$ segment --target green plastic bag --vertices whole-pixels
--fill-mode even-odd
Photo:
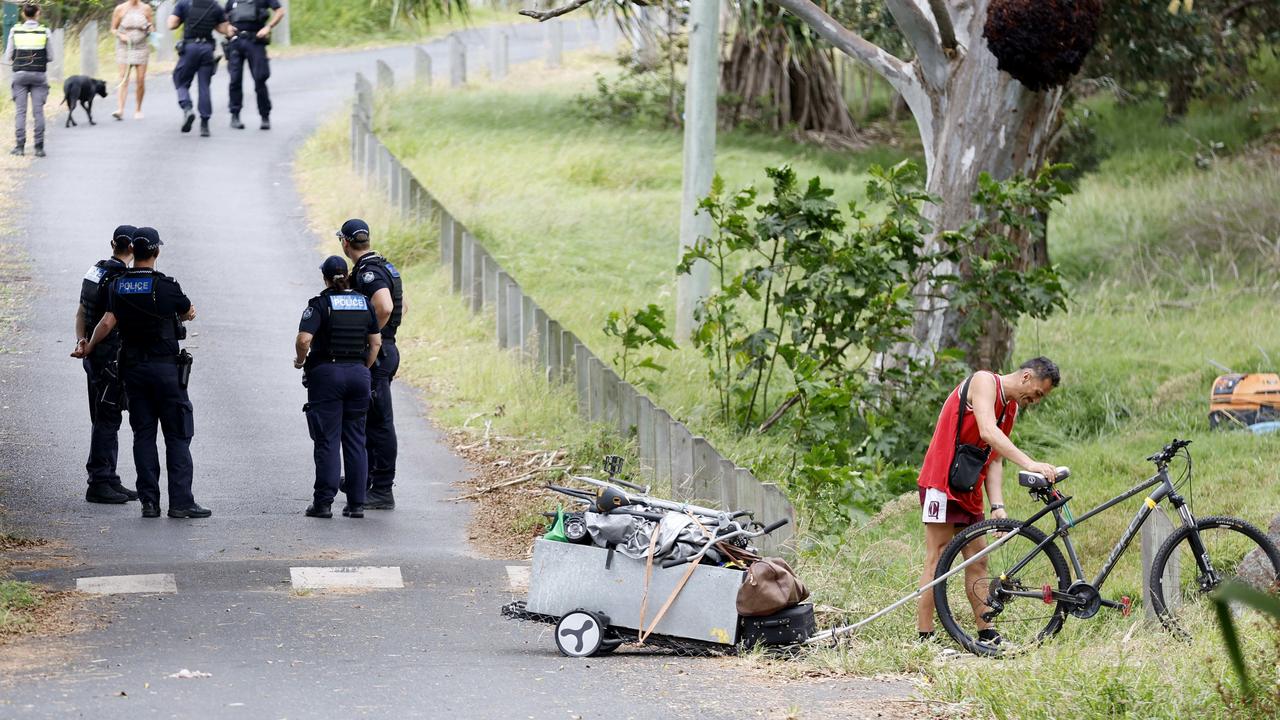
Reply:
[[[547,540],[561,542],[568,542],[568,539],[564,532],[564,517],[562,508],[558,507],[555,520],[551,527],[543,537]]]

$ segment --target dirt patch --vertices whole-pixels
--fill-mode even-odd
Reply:
[[[71,635],[86,626],[78,616],[81,605],[90,596],[74,591],[51,591],[33,584],[30,591],[36,600],[33,607],[7,610],[0,609],[0,614],[8,613],[4,622],[0,622],[0,646],[6,646],[4,658],[7,662],[13,654],[13,648],[7,647],[25,637],[38,637],[42,639]]]
[[[522,446],[521,440],[509,438],[476,438],[467,432],[449,432],[450,446],[466,460],[472,472],[469,479],[455,485],[458,491],[454,501],[472,502],[474,507],[468,531],[468,540],[485,558],[510,560],[530,558],[533,541],[546,532],[546,520],[541,514],[566,504],[564,496],[546,489],[545,484],[564,482],[565,470],[564,450],[551,448],[531,449]]]

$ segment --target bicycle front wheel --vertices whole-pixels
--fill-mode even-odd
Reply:
[[[1227,517],[1208,517],[1198,520],[1194,527],[1184,526],[1177,529],[1168,537],[1156,554],[1149,581],[1153,610],[1167,629],[1183,639],[1189,638],[1189,628],[1207,625],[1217,627],[1206,597],[1226,581],[1244,583],[1268,592],[1276,592],[1276,580],[1280,572],[1280,552],[1262,531],[1242,519]]]
[[[1011,519],[989,519],[962,530],[941,553],[934,577],[940,577],[1009,533],[1019,532],[978,561],[934,587],[935,606],[941,623],[955,641],[971,652],[981,655],[998,655],[1035,643],[1058,632],[1066,612],[1062,605],[1052,599],[1052,591],[1066,592],[1071,583],[1070,571],[1061,551],[1039,529]],[[998,645],[979,640],[979,629],[993,626],[1003,639]],[[1047,588],[1051,599],[1045,603]]]

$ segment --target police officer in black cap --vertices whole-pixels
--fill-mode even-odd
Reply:
[[[353,518],[363,518],[367,487],[366,424],[370,401],[370,368],[378,358],[382,343],[378,320],[372,306],[364,295],[348,288],[349,278],[347,264],[343,258],[331,255],[321,266],[327,289],[311,299],[303,313],[295,346],[294,368],[304,369],[304,383],[308,390],[308,402],[305,408],[309,429],[315,445],[314,456],[316,471],[313,503],[304,511],[308,517],[331,518],[331,503],[339,489],[344,463],[346,480],[342,487],[348,498],[342,515]]]
[[[260,129],[269,131],[272,106],[267,85],[270,74],[270,65],[267,50],[272,29],[283,19],[286,11],[281,5],[280,0],[227,0],[225,10],[236,36],[226,44],[229,79],[229,105],[232,129],[241,129],[245,127],[240,118],[240,112],[243,106],[243,89],[244,67],[246,61],[254,82],[257,105],[261,121]]]
[[[87,357],[118,327],[121,344],[120,362],[134,438],[133,453],[138,474],[137,487],[144,519],[160,517],[160,464],[156,444],[157,424],[164,432],[170,518],[208,518],[212,513],[196,503],[191,491],[193,468],[189,444],[194,434],[193,411],[186,384],[190,369],[190,355],[180,349],[179,342],[186,335],[181,323],[196,318],[195,308],[174,279],[154,270],[162,242],[155,228],[144,227],[136,229],[133,240],[134,267],[113,280],[108,291],[107,309],[88,342],[73,353],[74,357]]]
[[[198,78],[199,100],[199,113],[201,120],[201,137],[210,136],[208,121],[212,114],[212,105],[210,83],[216,67],[212,34],[216,30],[230,39],[235,34],[227,20],[224,9],[216,0],[178,0],[166,24],[170,31],[176,30],[179,25],[183,25],[183,39],[178,45],[179,58],[173,72],[173,79],[180,107],[184,110],[184,118],[181,130],[184,134],[191,131],[195,118],[190,95],[191,82]]]
[[[87,376],[89,408],[92,429],[87,467],[88,479],[86,501],[93,503],[119,504],[138,499],[137,493],[124,487],[116,471],[118,455],[118,436],[126,403],[117,360],[119,345],[118,332],[113,332],[81,361]],[[88,345],[89,337],[106,311],[108,287],[115,278],[127,271],[132,257],[131,239],[137,228],[124,224],[114,229],[112,241],[112,257],[96,262],[83,277],[75,324],[78,350]]]
[[[397,445],[390,385],[397,372],[400,359],[395,340],[397,330],[406,311],[400,274],[392,264],[370,248],[370,234],[368,224],[359,219],[351,219],[345,222],[337,234],[341,241],[344,254],[354,262],[351,287],[367,297],[375,312],[381,329],[382,346],[376,362],[371,369],[372,396],[367,425],[366,440],[369,462],[369,490],[366,505],[368,509],[394,509],[395,503],[392,489],[396,471]]]

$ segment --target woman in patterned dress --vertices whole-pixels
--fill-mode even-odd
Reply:
[[[134,72],[136,89],[136,104],[135,119],[142,119],[142,104],[145,91],[145,80],[150,51],[148,37],[153,28],[153,8],[140,0],[125,0],[113,10],[111,29],[117,39],[116,56],[121,81],[117,87],[118,109],[111,114],[117,121],[123,118],[128,90],[128,78],[131,68]]]

